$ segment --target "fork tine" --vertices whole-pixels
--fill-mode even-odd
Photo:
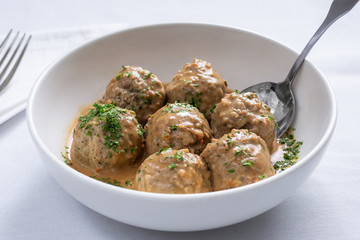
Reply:
[[[14,74],[17,68],[20,63],[25,52],[31,39],[31,35],[29,35],[24,46],[19,55],[16,61],[12,67],[10,71],[5,79],[1,84],[0,82],[0,92],[3,90],[10,81]],[[9,60],[8,64],[7,64],[0,75],[0,81],[9,66],[20,47],[25,37],[25,33],[24,33],[14,52]]]
[[[11,28],[7,35],[3,41],[0,45],[0,53],[2,49],[2,48],[9,38],[13,30]]]
[[[0,74],[0,79],[2,78],[10,65],[18,50],[24,39],[25,35],[25,33],[24,33],[17,45],[11,56],[8,61],[5,67],[3,68],[1,73]],[[14,38],[11,44],[7,50],[6,55],[7,55],[12,47],[18,36],[19,32],[18,32],[16,36]],[[4,61],[6,56],[3,56],[5,57],[1,60],[0,65],[1,66],[3,61]]]
[[[11,43],[7,49],[5,53],[0,61],[0,67],[4,61],[5,60],[7,56],[10,51],[10,50],[13,46],[19,34],[19,32],[17,32],[14,38],[13,38]]]

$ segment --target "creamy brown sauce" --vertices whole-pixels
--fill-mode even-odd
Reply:
[[[67,146],[70,150],[67,156],[70,161],[71,165],[69,166],[85,175],[110,184],[130,189],[135,189],[136,174],[141,164],[149,155],[145,150],[142,152],[133,165],[125,166],[119,169],[97,172],[82,164],[74,158],[72,158],[72,130],[75,125],[77,120],[75,120],[74,125],[71,129],[68,141]],[[282,144],[280,144],[278,139],[276,139],[273,146],[273,150],[271,154],[271,163],[274,164],[278,161],[283,160],[283,155],[284,153]],[[85,112],[89,109],[87,108],[81,112]]]
[[[87,167],[82,165],[77,161],[74,159],[71,160],[72,165],[70,165],[72,168],[88,176],[107,183],[112,183],[115,185],[131,189],[134,189],[135,183],[135,176],[138,169],[143,159],[139,159],[134,165],[126,166],[123,167],[119,169],[114,170],[104,171],[97,173]]]

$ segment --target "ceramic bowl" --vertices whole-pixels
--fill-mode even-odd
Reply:
[[[296,118],[293,124],[296,129],[297,140],[304,141],[298,163],[285,171],[262,181],[242,187],[228,190],[207,193],[183,195],[150,193],[120,188],[95,180],[76,171],[64,163],[61,153],[64,149],[70,129],[80,111],[101,97],[110,79],[120,70],[122,65],[133,65],[146,67],[154,73],[164,82],[168,82],[185,63],[191,61],[194,57],[209,61],[214,67],[228,82],[231,88],[240,90],[255,83],[263,81],[280,81],[284,79],[297,56],[296,52],[280,43],[255,33],[232,27],[207,24],[183,23],[179,24],[164,24],[138,27],[121,31],[102,37],[78,47],[57,60],[46,69],[35,84],[29,98],[27,110],[28,126],[44,163],[51,174],[62,187],[77,200],[93,210],[110,218],[132,225],[144,228],[169,231],[193,231],[217,228],[240,222],[261,214],[282,202],[304,182],[315,169],[326,149],[336,123],[336,103],[333,91],[324,77],[314,65],[306,60],[293,86],[297,104]]]

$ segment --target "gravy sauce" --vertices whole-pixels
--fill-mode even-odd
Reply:
[[[69,136],[69,140],[66,146],[71,150],[67,153],[67,157],[69,161],[69,166],[81,173],[88,176],[109,184],[129,189],[135,189],[135,177],[139,167],[141,164],[149,155],[145,150],[141,153],[133,165],[125,166],[119,169],[97,172],[82,164],[73,157],[72,150],[72,130]],[[279,139],[275,139],[273,147],[273,150],[271,154],[271,162],[273,165],[278,161],[283,160],[284,151],[283,150],[283,145],[279,143]]]

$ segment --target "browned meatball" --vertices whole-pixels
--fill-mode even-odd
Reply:
[[[166,87],[166,92],[169,102],[186,102],[191,104],[198,108],[203,113],[208,120],[212,116],[210,111],[214,105],[218,103],[224,95],[227,84],[225,80],[214,70],[211,64],[205,61],[197,59],[194,59],[193,63],[186,63],[184,67],[174,76],[172,81]]]
[[[115,169],[133,163],[143,148],[144,143],[142,126],[137,122],[134,112],[114,106],[113,104],[99,104],[95,103],[93,108],[79,118],[73,132],[73,139],[71,155],[72,160],[77,161],[86,166],[98,172],[105,170]]]
[[[276,132],[277,124],[268,106],[264,103],[260,101],[255,93],[243,93],[239,94],[237,91],[226,95],[216,107],[213,112],[211,119],[211,124],[213,132],[215,138],[219,138],[233,129],[238,129],[242,128],[247,129],[263,138],[271,152],[273,147],[273,143],[276,136]]]
[[[214,191],[228,189],[243,186],[271,176],[275,173],[271,163],[269,151],[263,139],[245,129],[239,130],[233,129],[230,134],[225,134],[222,138],[215,140],[206,147],[202,153],[201,156],[208,165],[211,173],[211,180]]]
[[[211,141],[211,132],[209,124],[202,114],[196,108],[189,104],[185,103],[175,103],[171,104],[169,103],[157,111],[149,120],[145,127],[146,135],[146,145],[148,153],[151,154],[156,152],[163,148],[168,148],[179,149],[188,148],[193,153],[200,153],[205,147],[207,143]]]
[[[162,150],[148,157],[140,166],[136,176],[136,189],[141,191],[161,193],[199,193],[212,191],[210,181],[210,174],[207,169],[207,167],[203,160],[197,155],[190,153],[188,149],[177,150],[163,149]]]
[[[149,116],[164,105],[165,101],[165,90],[161,82],[156,75],[151,72],[140,67],[130,66],[123,66],[122,70],[117,74],[114,77],[107,86],[104,98],[109,103],[113,102],[117,106],[135,111],[137,119],[140,123],[145,124]]]

